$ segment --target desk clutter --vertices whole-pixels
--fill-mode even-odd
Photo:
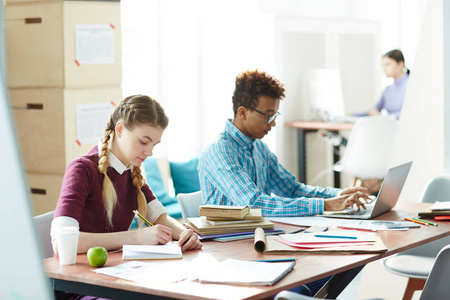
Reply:
[[[144,284],[158,282],[165,283],[169,282],[174,283],[187,280],[196,281],[203,283],[216,283],[238,285],[254,285],[259,286],[268,285],[272,285],[276,283],[293,269],[296,263],[295,260],[274,263],[268,262],[249,261],[233,259],[226,259],[220,262],[215,259],[210,255],[201,253],[197,258],[190,262],[180,261],[176,263],[171,261],[156,261],[152,262],[134,261],[124,263],[116,266],[96,269],[91,270],[97,273],[128,280]],[[158,271],[158,276],[154,276],[156,268]]]
[[[418,216],[421,218],[433,219],[433,218],[438,221],[446,221],[450,220],[450,201],[436,201],[430,208],[429,210],[420,212],[419,211]]]
[[[347,254],[370,253],[379,253],[386,252],[387,248],[381,239],[376,233],[362,232],[358,232],[355,230],[331,230],[326,232],[320,233],[313,232],[309,233],[285,234],[277,236],[266,236],[262,230],[258,228],[255,232],[254,245],[254,250],[262,254],[291,254],[295,253],[308,254]]]

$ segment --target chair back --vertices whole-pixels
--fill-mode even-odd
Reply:
[[[199,217],[199,207],[203,204],[201,191],[196,191],[198,192],[188,193],[179,193],[177,196],[178,203],[180,204],[182,214],[183,222],[185,222],[186,218],[193,217]]]
[[[309,296],[300,294],[290,291],[285,290],[280,292],[275,296],[274,300],[311,300],[315,298]]]
[[[446,201],[446,200],[450,194],[450,177],[442,176],[438,176],[428,182],[421,197],[420,202],[425,203],[433,203],[436,201]],[[420,255],[427,257],[435,257],[439,252],[445,245],[450,244],[450,235],[442,238],[428,243],[405,251],[402,253],[409,254]]]
[[[394,117],[378,116],[371,116],[369,117],[363,117],[357,120],[350,134],[347,145],[340,163],[341,167],[341,171],[364,180],[370,178],[383,179],[389,166],[389,161],[395,136],[397,121]]]
[[[439,176],[429,181],[425,189],[419,202],[428,203],[433,203],[437,201],[446,201],[450,194],[450,177]]]
[[[43,258],[48,258],[53,256],[53,251],[50,234],[51,224],[54,215],[54,211],[52,211],[33,217],[33,219],[39,236],[42,247],[43,253]]]
[[[450,278],[450,245],[446,245],[438,254],[436,260],[426,282],[422,293],[420,299],[426,300],[441,299],[448,299],[450,292],[450,286],[448,283],[448,278]]]

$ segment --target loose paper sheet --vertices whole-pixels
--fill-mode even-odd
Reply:
[[[191,264],[182,261],[174,262],[169,261],[167,262],[152,262],[132,261],[111,267],[93,269],[91,270],[97,273],[107,275],[145,284],[164,283],[173,283],[192,278],[197,278],[191,275]]]
[[[97,143],[101,137],[111,114],[113,113],[114,107],[111,103],[96,103],[92,104],[77,105],[76,108],[77,140],[82,144],[88,144]]]
[[[76,52],[76,60],[81,65],[104,64],[114,64],[114,29],[108,24],[75,24]]]
[[[273,217],[267,218],[271,221],[281,223],[294,225],[301,226],[333,226],[340,227],[342,226],[350,228],[359,229],[386,230],[408,230],[408,228],[416,228],[421,226],[412,222],[402,221],[391,221],[369,220],[362,220],[330,218],[319,216],[305,216],[303,217]]]

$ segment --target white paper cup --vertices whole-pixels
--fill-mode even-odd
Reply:
[[[79,233],[79,229],[76,227],[63,227],[58,230],[57,235],[57,240],[58,254],[60,265],[68,265],[76,263],[77,252]]]

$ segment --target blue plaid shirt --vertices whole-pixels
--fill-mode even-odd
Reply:
[[[339,189],[315,187],[296,182],[295,177],[278,162],[277,158],[260,139],[252,140],[244,134],[228,120],[224,130],[219,137],[218,141],[207,147],[201,156],[198,168],[201,188],[204,202],[208,204],[235,205],[244,205],[254,208],[261,208],[263,216],[275,216],[279,217],[313,215],[323,213],[323,199],[333,197],[340,191]]]

